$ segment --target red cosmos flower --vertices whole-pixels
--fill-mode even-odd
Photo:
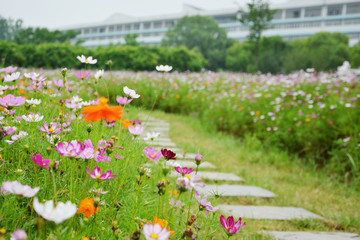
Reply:
[[[176,153],[173,152],[173,151],[165,149],[161,149],[161,152],[163,156],[164,156],[166,160],[176,160]]]

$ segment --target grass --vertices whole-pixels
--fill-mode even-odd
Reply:
[[[241,197],[226,197],[218,199],[219,204],[261,205],[272,206],[283,206],[300,207],[322,216],[324,220],[307,219],[303,220],[281,221],[246,219],[247,225],[243,233],[244,239],[256,239],[261,236],[255,234],[255,232],[263,230],[290,231],[325,231],[332,232],[339,231],[360,233],[360,212],[358,205],[360,198],[360,193],[338,182],[324,172],[317,170],[316,166],[309,164],[305,165],[299,158],[277,150],[264,147],[255,137],[247,137],[241,140],[222,133],[216,133],[206,128],[206,124],[199,121],[196,117],[168,114],[158,111],[151,112],[143,110],[143,113],[162,119],[171,123],[170,130],[171,139],[180,147],[184,148],[188,152],[198,152],[204,155],[203,161],[209,161],[218,167],[213,171],[231,172],[245,179],[246,182],[240,184],[257,186],[267,189],[275,193],[276,197],[272,199],[268,199]]]

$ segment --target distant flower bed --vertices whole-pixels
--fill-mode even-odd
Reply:
[[[206,126],[242,137],[249,135],[254,135],[263,142],[264,146],[275,147],[300,155],[345,177],[359,176],[360,162],[360,78],[344,66],[340,67],[338,73],[316,73],[313,68],[305,72],[299,72],[287,75],[259,75],[209,72],[201,73],[159,73],[153,72],[133,74],[129,72],[119,72],[112,80],[112,85],[125,84],[130,87],[136,88],[140,95],[142,101],[134,104],[145,106],[149,109],[155,108],[170,112],[188,114],[199,117]],[[110,91],[110,98],[114,101],[115,96],[119,95],[117,86]]]

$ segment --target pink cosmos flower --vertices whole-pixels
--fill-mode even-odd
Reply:
[[[91,188],[91,191],[97,194],[105,194],[109,192],[110,191],[103,191],[102,188],[96,189],[97,188],[93,188],[92,190]]]
[[[0,105],[7,108],[9,107],[16,106],[20,106],[25,104],[26,97],[16,97],[11,94],[8,95],[7,95],[2,98],[0,98]]]
[[[185,191],[189,189],[193,189],[194,190],[197,195],[198,193],[197,187],[205,187],[205,185],[203,182],[199,182],[201,178],[199,176],[195,175],[193,175],[185,174],[184,176],[180,177],[176,180],[176,185],[179,189],[181,191]]]
[[[119,155],[115,154],[114,153],[114,158],[118,160],[120,160],[124,159],[124,156]]]
[[[226,221],[225,218],[223,215],[221,215],[220,220],[221,225],[225,228],[227,235],[230,236],[239,232],[246,226],[246,222],[245,221],[242,225],[241,222],[241,217],[234,225],[234,220],[233,216],[229,216]],[[240,228],[241,226],[241,230]]]
[[[56,149],[61,156],[73,157],[77,157],[78,158],[80,154],[84,151],[85,147],[86,146],[82,146],[82,143],[78,141],[74,140],[70,142],[66,142],[62,143],[63,142],[57,143],[57,145],[53,148]]]
[[[50,160],[46,159],[43,159],[43,156],[39,154],[35,154],[34,156],[32,155],[30,156],[35,163],[41,167],[45,168],[49,168],[49,166]]]
[[[11,136],[11,140],[3,140],[9,144],[13,144],[14,142],[19,141],[24,138],[28,135],[28,133],[24,131],[18,131],[20,132],[16,135]]]
[[[195,169],[185,167],[181,168],[182,167],[174,167],[176,171],[184,176],[185,174],[189,174],[193,172],[194,170]]]
[[[11,236],[10,240],[27,240],[28,238],[27,233],[22,229],[17,229],[13,234],[12,232]]]
[[[157,223],[153,225],[149,223],[150,224],[145,224],[143,227],[143,233],[146,239],[147,240],[168,240],[168,239],[170,235],[170,231],[168,231],[165,227],[163,228]]]
[[[111,159],[112,158],[102,155],[106,153],[106,141],[102,140],[99,140],[96,150],[94,147],[90,139],[84,141],[84,151],[78,156],[81,158],[85,160],[86,159],[93,159],[98,162],[103,161],[101,162],[106,162],[108,163]]]
[[[11,73],[15,72],[18,68],[18,67],[9,66],[3,69],[3,71],[5,71],[7,73]]]
[[[118,175],[112,175],[111,176],[112,172],[111,170],[106,171],[105,173],[101,174],[101,170],[97,165],[94,169],[94,172],[91,172],[90,168],[87,168],[86,171],[90,176],[90,178],[102,180],[107,180],[115,177]]]
[[[218,207],[213,207],[210,202],[207,201],[206,197],[205,195],[203,199],[202,200],[199,193],[197,191],[195,195],[195,196],[198,201],[199,205],[200,205],[200,209],[205,210],[205,217],[207,217],[209,211],[213,212],[218,210],[220,208]]]
[[[156,149],[152,147],[149,146],[145,148],[144,151],[145,156],[151,160],[152,161],[159,161],[160,158],[162,154],[161,155],[161,151],[160,151],[156,153]]]
[[[144,129],[145,128],[140,125],[136,125],[134,128],[134,126],[130,126],[128,127],[129,131],[132,135],[138,136],[139,135],[143,132]]]
[[[84,74],[80,71],[79,73],[75,74],[74,75],[78,78],[83,80],[84,79],[88,78],[90,76],[90,72],[84,72]]]
[[[58,80],[55,80],[54,78],[53,82],[56,87],[60,88],[64,87],[64,81],[62,79]],[[68,86],[68,82],[67,83],[66,81],[65,86]]]
[[[16,195],[30,198],[36,195],[40,188],[40,187],[31,188],[29,185],[23,185],[17,181],[6,181],[2,183],[2,187],[6,192],[11,193]]]
[[[57,126],[60,124],[53,122],[50,123],[50,129],[47,123],[46,121],[43,126],[39,127],[39,130],[42,132],[44,132],[48,134],[48,135],[53,134],[60,134],[61,132],[61,128],[57,128]]]
[[[128,104],[134,99],[130,98],[132,99],[127,99],[127,97],[117,97],[116,100],[119,104],[124,105]]]

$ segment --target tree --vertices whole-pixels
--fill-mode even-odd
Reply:
[[[208,62],[207,68],[214,70],[225,67],[226,47],[229,44],[227,38],[225,29],[220,28],[214,19],[210,17],[201,16],[197,15],[198,16],[186,16],[180,19],[175,26],[169,29],[162,42],[162,45],[167,46],[185,46],[190,49],[197,49]]]
[[[65,32],[62,32],[58,30],[52,31],[50,31],[46,28],[36,28],[28,27],[30,28],[23,29],[18,32],[14,37],[14,41],[19,44],[37,44],[54,42],[61,43],[66,42],[74,38],[80,33],[73,30],[69,30]]]
[[[255,59],[254,63],[255,67],[259,67],[258,66],[260,51],[260,41],[263,31],[269,28],[269,23],[272,19],[277,10],[270,10],[268,2],[263,2],[263,0],[252,0],[252,2],[247,4],[249,11],[247,12],[241,9],[237,12],[241,14],[240,15],[239,21],[245,25],[249,26],[249,34],[248,38],[254,45]]]
[[[17,34],[17,32],[21,30],[23,21],[20,19],[15,20],[10,18],[8,19],[2,18],[0,15],[0,40],[12,40],[15,34]]]
[[[127,34],[124,36],[125,44],[125,45],[134,46],[139,46],[139,44],[136,40],[136,38],[140,35],[136,34]]]

